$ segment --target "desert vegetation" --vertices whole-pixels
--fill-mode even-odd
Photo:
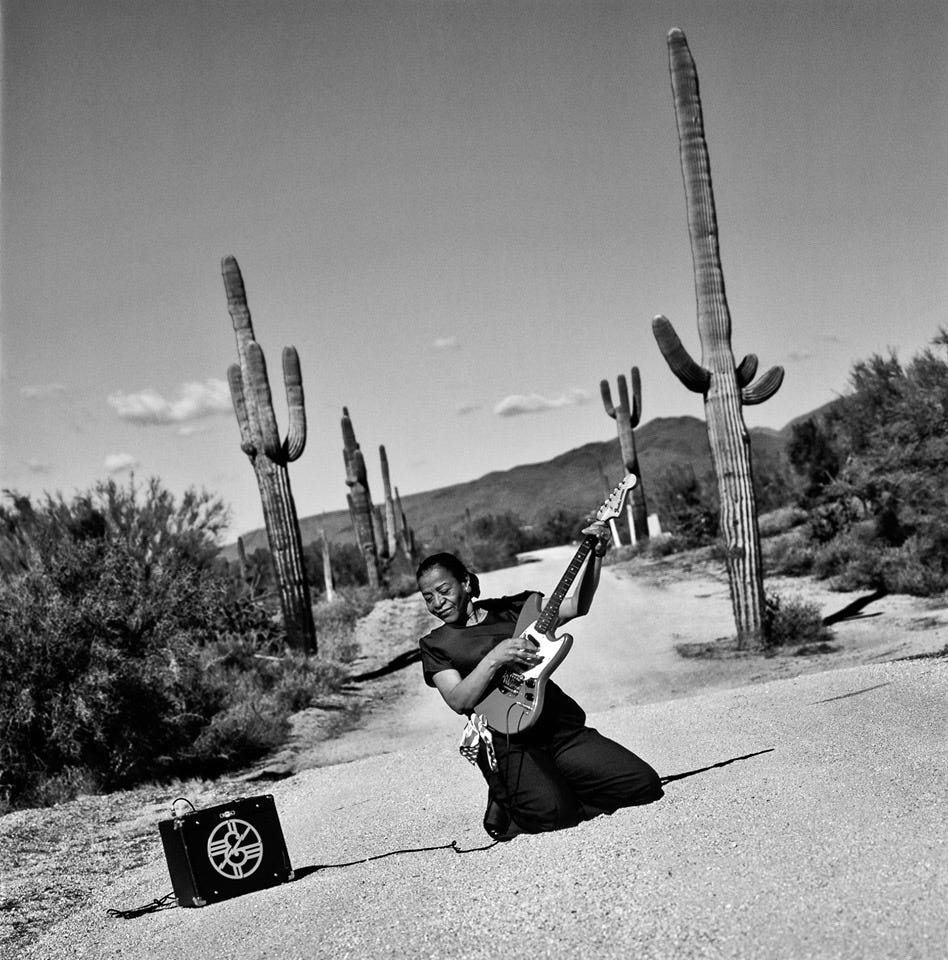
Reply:
[[[904,364],[892,353],[857,362],[851,370],[850,390],[823,410],[793,426],[787,452],[799,481],[798,505],[806,511],[806,521],[791,533],[773,541],[768,555],[771,568],[786,573],[808,573],[830,580],[841,589],[867,588],[923,596],[939,594],[948,589],[948,491],[943,475],[948,456],[948,334],[942,329],[928,347]]]
[[[370,586],[364,553],[355,543],[332,543],[332,573],[339,597],[331,603],[314,593],[314,622],[321,638],[319,657],[307,656],[288,645],[271,555],[262,548],[227,563],[219,551],[228,511],[213,495],[192,490],[176,500],[156,479],[141,485],[132,480],[125,487],[108,480],[70,498],[51,494],[37,501],[7,491],[0,512],[0,809],[54,802],[74,794],[193,774],[211,775],[244,765],[282,743],[290,715],[343,685],[353,655],[352,626],[382,593]],[[856,362],[845,395],[787,429],[785,454],[755,458],[754,483],[767,575],[812,575],[839,589],[937,595],[948,589],[948,499],[942,475],[948,439],[948,335],[942,330],[929,347],[904,364],[893,353]],[[525,523],[515,512],[469,514],[425,537],[424,550],[452,549],[481,571],[512,565],[517,553],[577,540],[585,518],[580,510],[554,509]],[[669,467],[655,474],[650,495],[668,534],[615,553],[620,561],[641,553],[653,557],[696,548],[723,558],[717,487],[712,474],[689,466]],[[802,596],[766,594],[768,651],[786,646],[819,649],[828,636],[819,610]],[[308,583],[325,583],[321,544],[313,541],[302,551]],[[388,584],[387,595],[412,592],[410,571]]]
[[[350,635],[356,618],[372,605],[357,589],[331,604],[316,605],[316,622],[325,628],[319,658],[289,648],[276,597],[252,596],[236,567],[220,560],[218,541],[228,514],[221,501],[204,492],[189,491],[178,500],[155,479],[141,487],[132,480],[126,487],[107,481],[69,499],[48,495],[40,503],[8,492],[0,518],[0,810],[56,802],[73,794],[198,773],[206,777],[247,763],[283,741],[289,715],[341,684],[353,652]]]

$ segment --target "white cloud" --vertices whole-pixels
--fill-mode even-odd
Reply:
[[[195,424],[193,425],[186,425],[179,428],[176,432],[178,436],[186,437],[209,432],[212,428],[206,424]]]
[[[494,407],[493,412],[500,416],[508,417],[541,412],[585,403],[589,401],[589,393],[581,389],[573,389],[557,397],[547,398],[537,394],[522,395],[514,394],[503,399]]]
[[[214,414],[224,413],[231,410],[231,399],[228,385],[225,381],[211,378],[203,382],[191,382],[180,385],[175,400],[168,400],[156,391],[148,389],[135,393],[126,394],[119,392],[109,395],[108,401],[121,419],[145,425],[157,425],[190,421]]]
[[[440,350],[457,349],[459,346],[459,342],[455,336],[437,337],[433,342],[434,348]]]
[[[456,409],[457,416],[465,416],[475,412],[481,409],[482,405],[478,403],[468,403],[459,405]]]
[[[108,472],[112,474],[131,471],[140,464],[139,462],[133,455],[125,453],[107,455],[104,461],[104,466]]]
[[[47,384],[42,384],[28,385],[21,388],[21,395],[30,399],[40,399],[51,398],[59,396],[66,392],[66,387],[58,383],[51,383]]]
[[[28,470],[33,473],[46,473],[50,470],[51,464],[33,459],[29,459],[24,462]]]

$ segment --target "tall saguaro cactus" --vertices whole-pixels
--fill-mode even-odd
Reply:
[[[398,488],[394,487],[395,508],[398,528],[398,539],[404,554],[410,564],[414,563],[416,552],[415,533],[408,524],[407,517],[403,508]]]
[[[380,445],[379,450],[384,497],[385,523],[385,531],[387,539],[388,556],[394,558],[398,550],[398,530],[387,453],[384,445]]]
[[[653,319],[653,332],[670,369],[689,390],[703,394],[712,456],[719,492],[722,530],[727,546],[727,565],[739,647],[759,647],[766,642],[765,604],[759,530],[752,480],[750,442],[741,407],[766,401],[779,389],[785,373],[781,367],[772,368],[753,384],[758,358],[751,353],[736,365],[731,346],[731,320],[726,299],[718,240],[718,231],[696,68],[683,31],[674,28],[667,36],[671,80],[674,97],[695,278],[699,334],[702,350],[702,364],[696,363],[681,342],[669,320],[662,315]]]
[[[369,488],[364,457],[357,441],[348,409],[344,406],[341,424],[344,444],[343,453],[346,471],[346,482],[349,487],[348,501],[357,543],[365,562],[369,586],[378,587],[380,583],[379,561],[373,519],[373,509]]]
[[[242,276],[235,257],[229,256],[222,259],[222,271],[228,306],[236,337],[239,362],[228,368],[228,380],[241,438],[241,448],[251,461],[259,487],[270,550],[274,565],[288,644],[308,652],[315,652],[317,643],[308,582],[306,578],[300,529],[289,480],[288,464],[299,458],[306,443],[306,424],[301,374],[297,351],[292,347],[283,348],[283,368],[289,416],[287,437],[281,441],[274,411],[263,351],[255,339]]]
[[[626,473],[633,473],[640,479],[632,491],[627,508],[630,520],[629,526],[635,543],[649,538],[647,509],[635,443],[634,428],[638,426],[641,416],[641,382],[638,368],[633,366],[631,370],[632,393],[631,404],[625,375],[618,375],[619,406],[613,405],[609,382],[603,378],[600,383],[601,394],[606,414],[616,421],[621,456]]]

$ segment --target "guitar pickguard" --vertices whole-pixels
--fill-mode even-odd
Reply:
[[[522,732],[534,724],[543,707],[547,679],[565,657],[572,643],[572,638],[568,633],[557,637],[551,632],[546,634],[538,632],[533,628],[541,611],[540,597],[533,593],[522,609],[512,636],[528,637],[537,643],[542,661],[527,671],[509,667],[498,672],[490,691],[478,705],[475,712],[483,716],[491,729],[504,735]]]

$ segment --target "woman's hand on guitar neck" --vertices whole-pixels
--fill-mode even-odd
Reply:
[[[603,557],[607,551],[611,543],[611,533],[609,528],[605,522],[597,520],[594,518],[587,518],[588,525],[582,529],[582,533],[587,536],[596,536],[598,542],[594,545],[593,550],[594,555],[598,558]]]

